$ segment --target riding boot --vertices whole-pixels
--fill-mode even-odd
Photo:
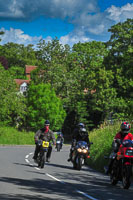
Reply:
[[[39,149],[38,145],[36,145],[33,158],[34,159],[36,160],[38,155]]]
[[[52,146],[49,146],[48,151],[46,155],[46,161],[49,162],[50,162],[50,159],[52,150]]]

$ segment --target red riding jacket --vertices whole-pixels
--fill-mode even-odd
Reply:
[[[118,132],[115,137],[114,139],[128,140],[133,140],[133,136],[132,133],[129,133],[123,137],[121,133],[122,132]]]

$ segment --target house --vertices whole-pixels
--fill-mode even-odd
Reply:
[[[17,85],[17,87],[20,93],[23,94],[27,91],[28,83],[29,85],[30,80],[14,79]]]
[[[31,74],[31,71],[35,70],[37,67],[37,66],[26,65],[25,68],[25,72],[26,76],[28,79],[29,80],[31,79],[31,75],[30,77]]]
[[[29,84],[31,80],[31,76],[29,75],[31,75],[31,71],[35,70],[37,67],[37,66],[26,65],[25,68],[25,72],[26,76],[28,79],[29,80],[18,79],[14,79],[17,85],[17,87],[19,91],[19,93],[26,95],[25,94],[27,90],[28,86],[28,84]]]

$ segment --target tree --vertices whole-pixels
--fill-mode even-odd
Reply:
[[[13,79],[10,75],[8,71],[6,70],[1,66],[0,67],[0,104],[0,122],[4,123],[8,125],[16,126],[18,124],[18,120],[22,122],[23,122],[24,118],[25,118],[26,108],[25,100],[23,96],[17,94],[16,85]]]
[[[1,47],[0,54],[0,56],[4,56],[8,61],[8,67],[11,68],[13,66],[14,67],[18,66],[24,68],[25,68],[25,65],[37,65],[38,63],[37,58],[36,60],[35,50],[33,49],[33,45],[24,46],[23,44],[9,43],[2,45]]]
[[[62,125],[66,115],[65,111],[64,111],[62,103],[60,98],[57,98],[55,93],[54,89],[51,88],[50,84],[43,84],[43,83],[36,85],[32,83],[29,87],[27,99],[27,108],[28,106],[27,118],[28,126],[30,126],[32,130],[36,130],[44,126],[44,122],[46,119],[50,120],[51,127],[53,130],[57,130],[61,128]]]
[[[133,116],[133,114],[132,109],[128,109],[132,107],[132,102],[133,94],[132,90],[133,86],[133,78],[132,80],[133,74],[132,66],[133,60],[133,55],[132,57],[133,49],[132,47],[133,43],[133,19],[127,19],[125,22],[116,24],[109,29],[109,32],[111,32],[111,36],[109,42],[107,43],[109,51],[108,55],[105,57],[104,62],[106,69],[108,69],[112,71],[114,75],[114,78],[112,87],[116,89],[117,94],[116,99],[114,106],[114,111],[118,113],[122,113],[119,115],[124,115],[125,117],[132,116]]]
[[[69,53],[70,49],[68,45],[62,46],[64,45],[60,44],[58,39],[56,38],[50,42],[46,43],[45,40],[41,40],[39,44],[38,45],[38,49],[36,52],[37,57],[39,61],[39,66],[38,71],[34,72],[35,76],[32,77],[35,83],[41,82],[46,83],[50,83],[51,85],[55,90],[56,94],[60,96],[64,87],[64,83],[66,79],[65,75],[66,73],[67,58]],[[40,77],[37,77],[36,74],[40,72],[42,72]]]

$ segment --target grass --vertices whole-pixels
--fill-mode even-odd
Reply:
[[[31,132],[27,132],[29,133],[22,131],[24,132],[21,132],[14,128],[10,127],[0,127],[0,144],[5,145],[34,145],[34,134],[36,133]]]
[[[95,130],[94,129],[91,133],[90,131],[89,138],[92,143],[93,141],[93,145],[91,145],[90,152],[90,159],[87,160],[87,164],[91,167],[99,171],[103,172],[104,170],[104,165],[107,165],[108,163],[108,159],[105,159],[104,156],[109,156],[110,152],[111,154],[112,146],[112,142],[115,135],[120,129],[120,123],[115,123],[117,124],[109,125],[105,126]]]

